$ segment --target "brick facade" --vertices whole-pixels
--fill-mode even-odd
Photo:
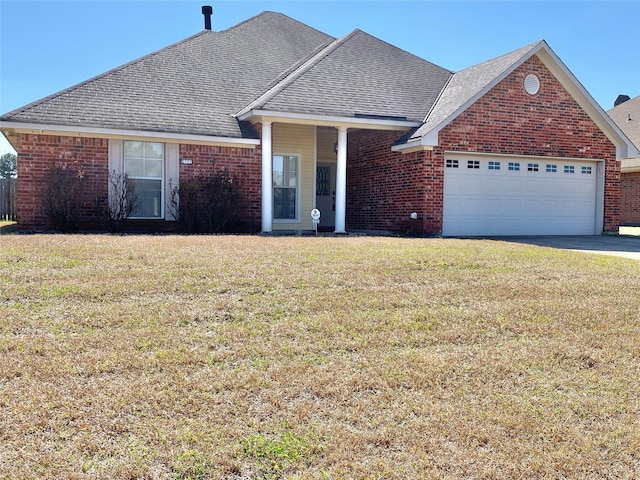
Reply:
[[[52,167],[61,166],[70,168],[81,172],[86,182],[85,196],[80,200],[82,204],[80,228],[84,230],[99,230],[104,228],[96,215],[96,201],[106,202],[108,185],[108,139],[42,135],[18,134],[16,147],[18,154],[17,211],[19,229],[25,231],[34,230],[39,231],[46,230],[51,227],[47,218],[43,213],[42,196],[41,192],[48,172]],[[261,155],[258,149],[181,144],[179,148],[179,157],[193,159],[193,165],[179,165],[180,179],[211,174],[217,169],[228,168],[230,172],[241,177],[247,193],[247,211],[245,217],[245,226],[258,232],[260,223],[260,199]],[[174,226],[173,222],[146,220],[131,221],[130,226],[136,230],[158,231],[171,230]]]
[[[640,171],[621,174],[620,203],[620,220],[621,224],[632,225],[640,225]]]
[[[424,215],[426,202],[434,201],[434,191],[441,187],[433,184],[433,169],[439,168],[432,164],[430,152],[417,152],[404,155],[392,152],[390,148],[400,135],[398,132],[385,132],[370,130],[359,130],[348,134],[347,189],[347,208],[346,217],[347,229],[390,231],[408,233],[421,233],[439,227],[431,225],[432,219]],[[420,213],[418,220],[412,220],[410,216],[412,212]]]
[[[47,172],[55,166],[70,168],[81,172],[86,182],[85,196],[80,201],[82,205],[80,223],[86,228],[99,228],[95,215],[95,206],[96,196],[106,195],[108,174],[108,141],[103,139],[44,135],[18,134],[16,149],[18,154],[17,169],[18,173],[17,192],[17,217],[18,225],[21,230],[44,230],[51,227],[43,212],[41,188],[45,184]]]
[[[347,228],[405,231],[411,228],[425,234],[439,234],[442,230],[444,171],[445,151],[508,154],[596,159],[605,161],[604,232],[617,232],[619,224],[620,169],[615,147],[538,58],[534,56],[495,86],[439,132],[439,146],[430,151],[402,155],[391,152],[390,148],[400,135],[396,133],[355,131],[349,134]],[[540,91],[533,96],[524,91],[524,78],[531,73],[536,74],[541,82]],[[407,222],[407,217],[412,210],[418,213],[419,221]]]
[[[193,160],[193,165],[179,165],[179,171],[180,179],[186,179],[210,175],[225,168],[234,175],[241,179],[246,195],[245,199],[247,207],[243,223],[246,230],[259,232],[261,227],[261,148],[256,149],[218,146],[208,146],[181,144],[179,152],[180,159],[187,158]]]

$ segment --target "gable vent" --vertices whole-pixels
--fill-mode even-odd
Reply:
[[[540,82],[537,76],[533,74],[530,74],[525,77],[524,83],[524,87],[527,93],[531,95],[535,95],[539,91],[540,87]]]

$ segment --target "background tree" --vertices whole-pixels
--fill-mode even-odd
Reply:
[[[0,158],[0,178],[14,178],[17,174],[17,156],[12,153],[4,153]]]

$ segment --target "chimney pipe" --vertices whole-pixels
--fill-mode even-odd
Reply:
[[[202,6],[202,13],[204,16],[204,26],[205,30],[211,30],[211,16],[213,12],[213,8],[210,6]]]

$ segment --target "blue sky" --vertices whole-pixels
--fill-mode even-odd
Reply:
[[[640,0],[614,1],[430,1],[412,0],[390,1],[213,1],[209,0],[101,1],[54,1],[0,0],[0,113],[5,113],[80,82],[194,34],[203,28],[202,5],[209,4],[214,7],[213,30],[223,30],[265,10],[280,12],[336,37],[340,37],[357,28],[450,70],[459,70],[539,40],[544,39],[603,108],[609,110],[618,94],[640,96]],[[0,137],[0,154],[10,150],[4,138]]]

